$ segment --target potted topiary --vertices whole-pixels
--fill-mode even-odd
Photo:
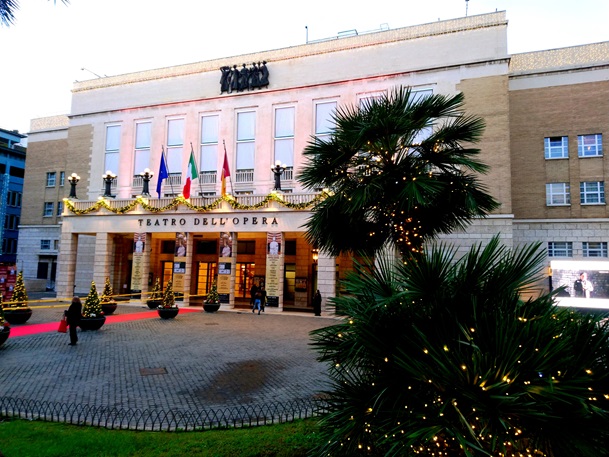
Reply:
[[[2,296],[0,293],[0,345],[1,347],[8,338],[10,334],[10,327],[9,323],[5,320],[3,307],[2,304]]]
[[[220,303],[219,296],[217,290],[217,285],[216,281],[214,281],[208,294],[203,304],[204,311],[209,312],[214,312],[218,311],[220,307]]]
[[[170,280],[167,284],[163,297],[161,305],[158,306],[157,311],[159,315],[162,319],[169,319],[174,318],[179,314],[179,309],[175,301],[175,296],[173,290],[172,281]]]
[[[32,315],[32,309],[27,305],[28,299],[26,290],[23,279],[23,273],[19,272],[16,281],[11,299],[4,306],[4,314],[6,321],[13,325],[26,323]]]
[[[96,289],[95,282],[92,280],[90,291],[85,300],[82,311],[82,316],[79,325],[82,330],[98,330],[104,325],[106,318],[103,312],[100,299]]]
[[[102,294],[100,298],[102,310],[105,315],[109,315],[115,312],[117,308],[117,303],[113,297],[113,289],[109,277],[106,277],[104,288]]]
[[[156,278],[153,288],[147,300],[147,306],[151,309],[156,309],[162,304],[163,294],[162,292],[159,278]]]

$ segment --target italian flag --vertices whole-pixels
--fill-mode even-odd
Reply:
[[[191,184],[193,180],[198,178],[197,168],[194,156],[194,151],[191,150],[191,154],[187,168],[187,175],[182,194],[186,199],[190,198]]]

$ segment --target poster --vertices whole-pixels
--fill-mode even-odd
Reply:
[[[142,290],[143,282],[143,276],[142,272],[143,264],[143,258],[146,242],[146,233],[134,233],[134,238],[132,262],[131,281],[131,291],[139,292]]]
[[[219,246],[220,250],[219,255],[220,258],[228,258],[232,257],[233,250],[232,239],[232,235],[227,232],[220,232],[220,239]]]

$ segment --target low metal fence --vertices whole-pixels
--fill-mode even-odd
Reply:
[[[121,408],[20,399],[8,397],[0,397],[0,415],[4,417],[59,422],[74,425],[83,425],[124,430],[155,431],[188,431],[233,428],[248,427],[290,422],[299,419],[304,419],[318,416],[327,410],[327,403],[320,399],[302,399],[287,402],[229,407],[220,409],[204,409],[192,411]]]

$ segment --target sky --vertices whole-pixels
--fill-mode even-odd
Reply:
[[[300,45],[306,42],[336,36],[340,32],[355,29],[360,33],[387,26],[391,29],[462,17],[475,15],[506,10],[508,22],[508,53],[518,53],[609,41],[609,0],[420,0],[380,0],[356,2],[352,0],[312,0],[291,2],[270,0],[260,2],[239,0],[210,2],[201,0],[70,0],[69,4],[45,0],[21,0],[15,23],[9,27],[0,26],[0,44],[3,54],[0,76],[0,128],[28,133],[31,119],[70,113],[72,82],[147,70]]]

